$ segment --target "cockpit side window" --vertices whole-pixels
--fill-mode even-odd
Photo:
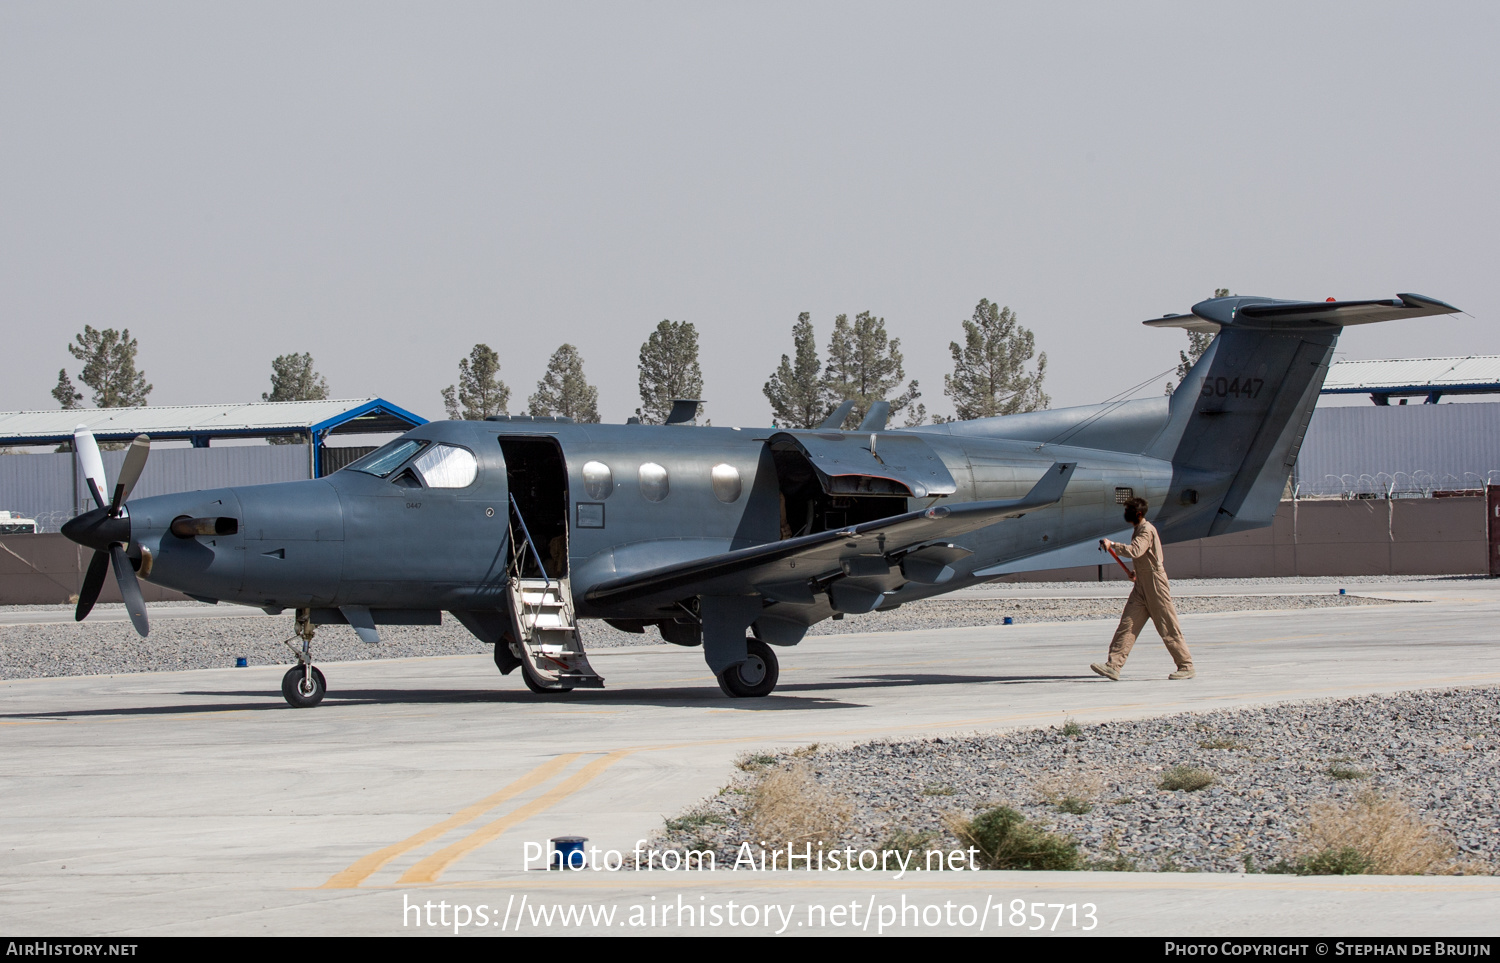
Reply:
[[[356,471],[383,478],[388,476],[411,456],[429,445],[429,442],[415,439],[398,439],[351,463],[344,470]]]
[[[414,461],[412,466],[429,488],[467,488],[477,478],[478,464],[476,456],[468,449],[439,443],[426,451]]]

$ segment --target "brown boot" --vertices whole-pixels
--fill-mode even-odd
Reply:
[[[1179,669],[1170,674],[1167,678],[1170,680],[1181,680],[1194,678],[1196,673],[1194,668],[1190,666],[1188,667]]]
[[[1090,668],[1097,674],[1113,681],[1119,681],[1120,676],[1118,671],[1107,664],[1096,664],[1091,664]]]

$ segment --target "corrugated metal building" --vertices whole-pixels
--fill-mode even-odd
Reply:
[[[187,440],[196,448],[209,448],[214,439],[247,438],[311,441],[311,448],[302,448],[309,457],[309,472],[315,477],[326,473],[321,464],[325,443],[332,436],[395,433],[426,423],[424,419],[377,397],[361,399],[236,403],[184,406],[148,406],[96,409],[55,409],[43,411],[0,412],[0,446],[41,446],[71,443],[76,426],[87,427],[99,442],[128,441],[143,433],[155,440]]]
[[[306,445],[268,445],[200,449],[180,448],[153,450],[132,498],[235,485],[251,485],[309,478],[309,457]],[[64,521],[93,506],[71,452],[0,456],[0,506],[37,520],[40,531],[57,532]],[[102,451],[107,477],[116,478],[126,451]]]
[[[1372,406],[1318,407],[1311,421],[1293,477],[1298,495],[1417,495],[1477,489],[1493,481],[1500,482],[1500,403],[1438,404],[1444,396],[1500,394],[1500,356],[1343,361],[1332,365],[1321,392],[1325,395],[1369,395]],[[1407,398],[1423,397],[1423,404],[1408,404]]]
[[[251,485],[317,477],[338,469],[369,450],[369,446],[327,447],[330,437],[401,432],[426,421],[382,399],[366,399],[101,409],[80,409],[0,413],[0,446],[46,446],[71,443],[75,426],[86,425],[100,442],[127,441],[144,432],[154,440],[189,440],[192,448],[154,448],[134,493],[135,497],[237,485]],[[67,518],[92,507],[71,453],[37,452],[0,456],[0,508],[37,520],[40,531],[56,531]],[[262,438],[303,441],[299,444],[211,446],[215,439]],[[113,478],[123,461],[124,451],[103,451],[106,473]]]
[[[1444,395],[1500,394],[1500,356],[1468,356],[1459,358],[1398,359],[1338,362],[1332,365],[1321,392],[1326,395],[1347,394],[1369,394],[1376,405],[1388,405],[1391,398],[1425,397],[1427,404],[1437,404]]]
[[[1500,482],[1500,403],[1466,403],[1338,407],[1321,407],[1315,410],[1292,477],[1299,495],[1380,494],[1390,493],[1415,494],[1480,488],[1491,482]]]

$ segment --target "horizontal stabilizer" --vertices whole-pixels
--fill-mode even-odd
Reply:
[[[788,596],[796,585],[807,585],[813,580],[845,575],[848,568],[866,568],[877,556],[893,567],[909,552],[1051,505],[1061,500],[1077,463],[1054,463],[1023,498],[944,505],[851,526],[775,542],[641,572],[597,584],[586,593],[587,602],[600,606],[630,602],[659,602],[665,605],[693,595],[745,595],[766,587],[768,597]]]
[[[1143,322],[1146,326],[1183,328],[1188,330],[1212,333],[1226,326],[1267,329],[1339,327],[1392,320],[1459,313],[1461,309],[1441,301],[1416,294],[1404,293],[1390,299],[1351,301],[1288,301],[1242,296],[1209,299],[1193,306],[1191,315],[1173,314]]]

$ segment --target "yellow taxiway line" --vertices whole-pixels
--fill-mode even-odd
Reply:
[[[450,817],[399,842],[363,857],[330,878],[319,888],[332,889],[355,888],[391,860],[481,816],[502,803],[550,779],[583,754],[572,753],[559,756],[540,765],[495,793],[459,811]]]
[[[584,787],[607,769],[640,749],[622,749],[613,751],[583,767],[580,771],[546,793],[475,831],[468,836],[424,858],[410,868],[398,881],[398,885],[436,882],[443,872],[460,859],[497,838],[509,829],[546,810]]]

